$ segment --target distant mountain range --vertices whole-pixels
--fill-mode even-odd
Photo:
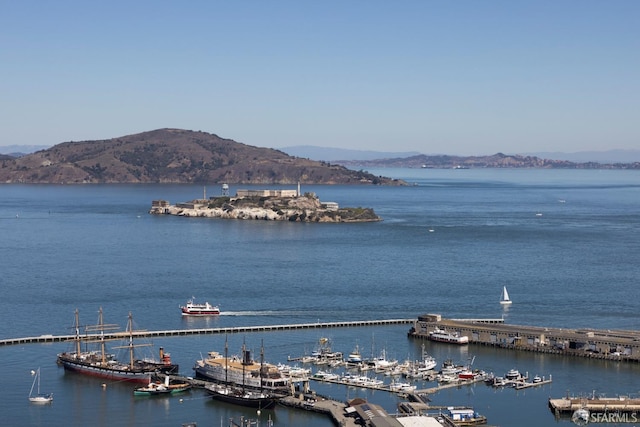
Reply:
[[[425,154],[417,152],[393,152],[365,151],[335,148],[301,145],[301,146],[282,147],[280,150],[297,157],[333,162],[350,161],[365,161],[387,159],[407,158]],[[577,163],[587,163],[592,162],[606,164],[640,162],[640,150],[608,150],[606,151],[587,151],[571,153],[553,152],[522,153],[521,156],[528,157],[536,157],[541,159],[558,160],[562,160]],[[432,154],[427,157],[439,157],[444,156],[441,154]],[[462,156],[448,156],[460,158]]]
[[[290,156],[279,150],[251,146],[203,132],[177,129],[160,129],[106,140],[72,142],[65,142],[44,150],[18,157],[5,156],[0,158],[0,182],[5,183],[189,183],[266,184],[363,184],[402,185],[402,181],[378,176],[333,164]]]

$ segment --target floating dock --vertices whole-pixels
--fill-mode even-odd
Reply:
[[[504,324],[504,319],[443,319],[439,314],[427,314],[418,317],[408,334],[411,338],[428,339],[430,333],[437,328],[468,337],[469,344],[492,346],[507,349],[592,358],[608,360],[632,362],[640,362],[640,331],[618,330],[574,329],[555,328]]]

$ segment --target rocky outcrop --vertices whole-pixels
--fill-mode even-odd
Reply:
[[[168,201],[159,200],[152,203],[150,214],[231,219],[281,221],[300,222],[328,222],[332,223],[357,222],[372,222],[381,220],[371,208],[340,208],[333,204],[323,204],[314,194],[306,194],[303,196],[282,198],[272,197],[250,198],[240,198],[218,197],[205,200],[194,200],[189,202],[172,205]]]

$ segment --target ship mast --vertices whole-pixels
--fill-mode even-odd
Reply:
[[[77,308],[75,311],[75,331],[76,351],[76,356],[80,356],[81,350],[81,345],[79,327],[79,312]]]
[[[135,363],[134,354],[134,348],[137,347],[150,346],[150,343],[138,344],[134,345],[133,340],[134,333],[133,326],[133,317],[131,312],[129,312],[128,319],[126,335],[128,339],[127,345],[113,347],[118,349],[127,348],[129,351],[129,363],[130,369],[134,370],[134,361]]]
[[[229,386],[228,385],[228,338],[225,334],[225,385]]]
[[[261,341],[261,346],[260,373],[259,377],[260,379],[260,391],[262,394],[263,388],[263,376],[264,356],[264,351],[263,338]]]
[[[242,391],[244,395],[245,389],[245,366],[248,361],[246,361],[247,356],[246,351],[246,347],[245,342],[243,339],[242,354]]]
[[[98,314],[98,325],[90,325],[85,327],[85,331],[88,333],[95,332],[99,332],[99,336],[96,338],[92,338],[86,342],[90,343],[100,342],[100,347],[101,363],[102,365],[106,364],[106,345],[105,330],[110,331],[115,330],[119,328],[116,324],[105,324],[103,320],[103,310],[100,306]],[[77,309],[76,314],[77,316]],[[79,343],[78,346],[79,349]]]

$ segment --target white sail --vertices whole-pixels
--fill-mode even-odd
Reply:
[[[512,302],[509,297],[506,287],[507,286],[503,286],[503,289],[501,298],[500,303],[503,304],[511,304]]]

